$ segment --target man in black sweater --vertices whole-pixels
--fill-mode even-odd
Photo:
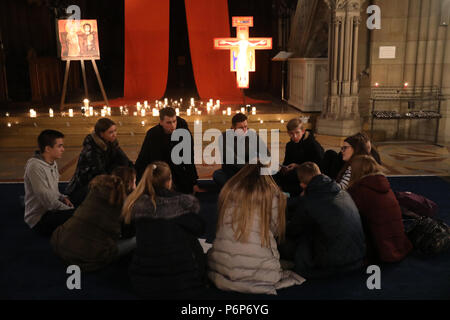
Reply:
[[[287,130],[291,140],[286,146],[285,158],[280,172],[274,177],[277,182],[284,191],[290,193],[291,196],[298,196],[302,191],[295,169],[305,162],[312,162],[320,166],[324,155],[324,149],[316,140],[312,131],[305,130],[301,119],[295,118],[290,121],[287,125]]]
[[[175,190],[187,194],[200,191],[197,185],[198,176],[194,161],[194,148],[192,135],[189,130],[187,122],[183,119],[177,116],[175,110],[169,106],[160,111],[160,123],[147,131],[145,139],[135,164],[138,181],[149,164],[156,161],[163,161],[170,165]],[[171,140],[172,133],[177,129],[183,129],[188,130],[190,136],[191,158],[188,164],[184,162],[177,165],[173,162],[171,157],[172,149],[180,142]],[[182,150],[180,154],[182,157]]]

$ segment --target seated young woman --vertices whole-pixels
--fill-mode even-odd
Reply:
[[[206,286],[206,259],[202,248],[198,240],[204,233],[204,221],[198,214],[200,208],[199,201],[193,196],[172,191],[172,175],[169,165],[164,162],[154,162],[147,167],[137,187],[125,201],[122,214],[125,224],[134,221],[136,232],[136,238],[137,246],[130,266],[129,273],[134,290],[143,298],[190,298],[201,293]]]
[[[285,216],[286,198],[271,176],[261,175],[261,164],[248,164],[226,183],[219,196],[218,207],[219,213],[216,237],[211,248],[208,252],[209,279],[220,289],[245,293],[268,294],[277,295],[277,290],[302,283],[306,280],[291,271],[282,270],[276,239],[282,240],[285,230]]]
[[[86,136],[83,142],[83,148],[80,154],[74,175],[69,182],[65,191],[76,208],[83,201],[87,194],[88,190],[88,185],[91,180],[98,175],[105,174],[110,174],[114,168],[121,166],[133,167],[133,164],[124,152],[120,147],[117,138],[117,126],[113,121],[107,118],[100,118],[95,125],[94,132]]]
[[[336,181],[339,187],[343,190],[347,190],[351,177],[352,168],[351,166],[351,162],[354,157],[361,155],[369,155],[367,143],[362,135],[356,134],[345,139],[343,145],[341,149],[343,162],[345,162],[338,175]]]
[[[89,192],[86,198],[83,202],[76,210],[73,216],[67,221],[53,232],[51,240],[51,244],[55,253],[65,262],[69,265],[78,265],[82,271],[94,271],[106,266],[121,256],[128,254],[134,249],[135,243],[135,239],[119,240],[121,233],[121,223],[120,218],[122,206],[125,198],[125,190],[122,179],[114,176],[104,175],[99,175],[93,179],[89,185]]]
[[[381,170],[381,168],[372,156],[358,156],[353,159],[351,164],[352,170],[350,184],[348,191],[356,204],[359,210],[366,235],[368,256],[369,263],[384,262],[396,262],[402,260],[413,248],[411,243],[405,233],[402,218],[402,213],[398,202],[390,186],[389,182]]]

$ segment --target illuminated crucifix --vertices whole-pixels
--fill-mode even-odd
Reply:
[[[214,48],[221,50],[230,50],[231,64],[231,72],[237,72],[237,84],[239,88],[249,88],[249,72],[255,72],[255,50],[263,50],[272,49],[272,38],[249,38],[249,27],[253,27],[253,17],[232,17],[232,26],[237,28],[237,38],[214,38]]]

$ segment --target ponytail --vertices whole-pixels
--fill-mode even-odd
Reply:
[[[159,190],[164,188],[166,183],[171,179],[171,174],[170,167],[164,162],[155,162],[149,165],[148,165],[136,189],[129,195],[124,204],[122,211],[122,217],[125,223],[128,224],[131,222],[133,208],[137,200],[144,194],[149,196],[153,204],[154,211],[156,208],[156,203],[155,199],[156,195],[155,189]]]

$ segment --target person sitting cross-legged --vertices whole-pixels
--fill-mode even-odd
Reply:
[[[300,201],[298,209],[287,224],[286,231],[287,243],[279,248],[283,259],[293,260],[295,264],[294,270],[300,275],[307,279],[325,277],[358,269],[363,266],[366,252],[365,238],[358,210],[350,195],[345,191],[341,190],[337,184],[327,176],[321,174],[319,167],[313,163],[308,162],[301,165],[297,170],[299,180],[304,191],[304,195]]]
[[[24,179],[25,195],[25,208],[24,219],[30,228],[42,235],[46,236],[50,236],[55,229],[66,221],[73,215],[74,209],[72,204],[66,196],[60,193],[58,185],[59,181],[59,173],[56,160],[61,159],[64,151],[63,133],[53,130],[44,130],[39,135],[38,140],[39,150],[35,152],[34,156],[28,160],[25,169]]]

